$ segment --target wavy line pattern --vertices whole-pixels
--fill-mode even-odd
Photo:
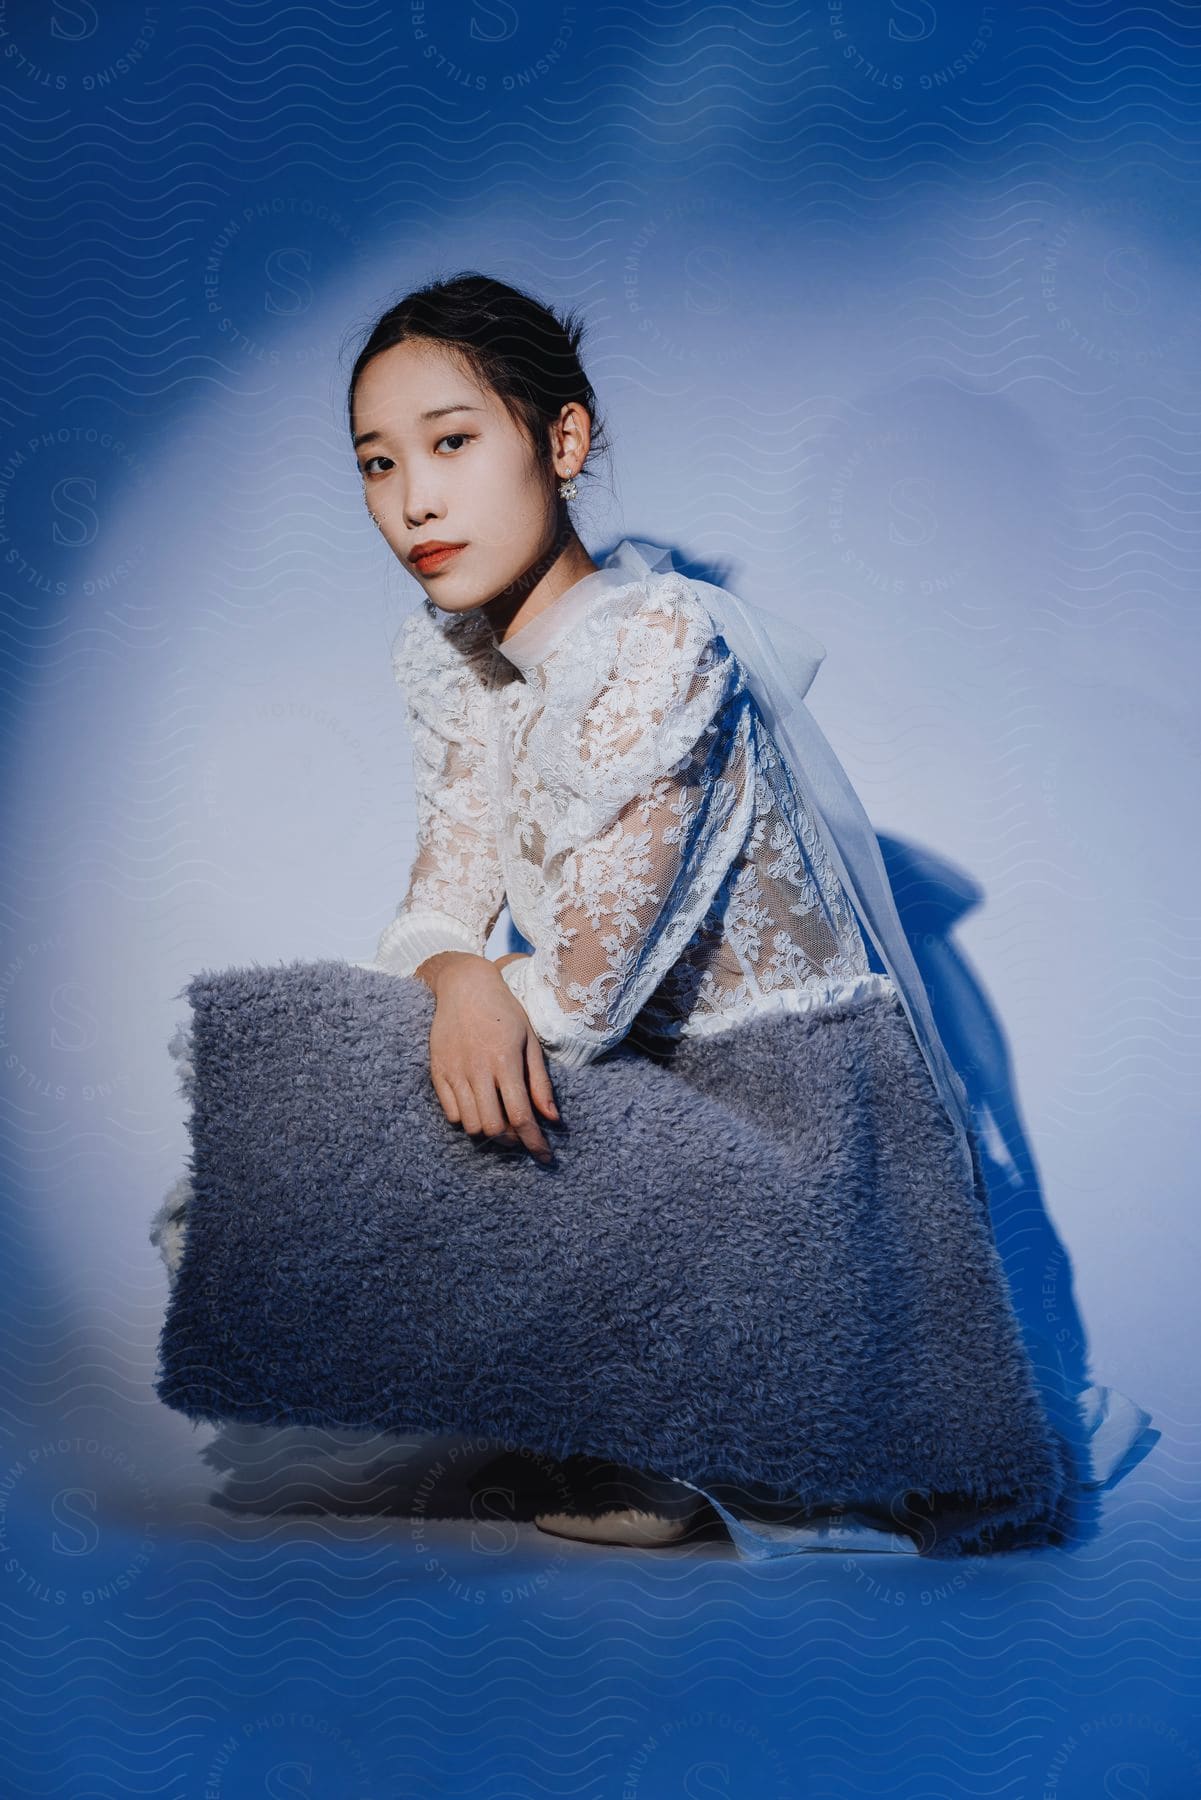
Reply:
[[[4,814],[0,1248],[10,1301],[0,1331],[0,1567],[6,1796],[426,1796],[665,1800],[670,1796],[1181,1796],[1201,1790],[1194,1586],[1198,1484],[1195,1168],[1201,948],[1192,806],[1197,747],[1200,14],[1184,0],[999,5],[993,0],[678,1],[199,0],[27,6],[0,5],[4,349],[0,462]],[[167,1049],[192,971],[256,957],[368,953],[403,884],[414,841],[407,749],[386,653],[408,594],[363,518],[340,405],[353,342],[390,298],[435,271],[480,266],[587,314],[589,367],[616,449],[579,511],[589,548],[646,535],[747,593],[789,597],[830,652],[813,703],[872,815],[945,1034],[984,1121],[998,1240],[1034,1353],[1138,1395],[1163,1433],[1071,1554],[945,1564],[847,1552],[746,1565],[715,1523],[669,1552],[599,1550],[537,1532],[532,1498],[555,1473],[463,1438],[404,1445],[355,1432],[193,1431],[149,1390],[166,1280],[147,1229],[184,1167],[184,1113]]]

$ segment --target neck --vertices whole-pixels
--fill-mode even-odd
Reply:
[[[563,518],[550,543],[518,578],[481,607],[497,639],[501,643],[555,602],[560,595],[598,566],[588,554],[569,521]]]

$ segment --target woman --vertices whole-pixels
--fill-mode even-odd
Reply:
[[[707,1497],[751,1555],[825,1542],[822,1521],[841,1521],[883,1546],[954,1554],[1060,1540],[1080,1472],[1072,1445],[1048,1420],[998,1257],[966,1097],[938,1038],[862,808],[800,698],[822,653],[809,639],[792,640],[781,676],[779,622],[767,636],[737,600],[628,540],[600,566],[580,543],[567,507],[600,440],[594,394],[579,360],[580,327],[506,284],[470,272],[411,293],[381,317],[356,357],[347,403],[369,515],[426,596],[399,632],[393,662],[407,699],[416,788],[418,846],[406,894],[365,970],[405,982],[405,1026],[428,1034],[428,1075],[444,1118],[493,1155],[473,1194],[437,1133],[412,1147],[404,1227],[413,1244],[455,1242],[449,1282],[416,1268],[405,1316],[425,1372],[421,1417],[560,1456],[559,1501],[536,1517],[543,1530],[610,1543],[664,1544],[683,1536]],[[533,953],[488,959],[484,948],[505,903]],[[1146,1417],[1133,1408],[1125,1442],[1109,1434],[1107,1475]],[[804,1513],[798,1536],[771,1522],[780,1502]],[[576,1097],[561,1119],[552,1075]],[[860,915],[885,966],[871,967]]]
[[[814,1022],[867,1015],[890,1047],[909,1034],[891,975],[873,971],[849,898],[746,679],[694,583],[652,570],[629,543],[601,570],[579,540],[567,507],[596,443],[596,400],[579,361],[579,329],[507,286],[470,273],[409,295],[379,321],[358,356],[349,385],[350,424],[372,520],[427,596],[397,644],[396,673],[407,690],[417,784],[419,848],[405,899],[381,938],[373,967],[426,982],[437,1001],[429,1041],[430,1077],[447,1119],[484,1143],[517,1144],[545,1163],[551,1156],[544,1125],[559,1118],[547,1061],[580,1068],[623,1042],[724,1093],[731,1064],[713,1056],[717,1038],[766,1017]],[[975,1348],[998,1358],[1012,1384],[1005,1424],[1026,1452],[1024,1486],[1052,1509],[1062,1473],[982,1222],[978,1159],[957,1165],[936,1090],[910,1055],[907,1115],[888,1138],[908,1145],[908,1182],[960,1183],[949,1202],[974,1224],[978,1279],[993,1284]],[[684,1532],[698,1493],[644,1471],[627,1471],[628,1495],[654,1504],[590,1512],[622,1498],[620,1466],[596,1463],[609,1488],[575,1512],[539,1516],[544,1529],[614,1541],[665,1541]],[[482,951],[505,901],[534,951],[488,960]],[[821,1134],[801,1130],[789,1147],[811,1162]],[[787,1143],[792,1122],[769,1117],[759,1123]],[[952,1489],[979,1486],[980,1470],[964,1470]]]

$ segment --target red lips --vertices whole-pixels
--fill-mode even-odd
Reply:
[[[467,546],[462,543],[452,543],[435,540],[427,540],[413,548],[409,556],[410,563],[418,572],[425,574],[440,568],[462,549]]]

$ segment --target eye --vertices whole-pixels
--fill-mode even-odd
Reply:
[[[387,464],[391,467],[395,466],[393,459],[381,454],[364,459],[360,464],[361,473],[365,477],[372,473],[372,464],[380,462]],[[459,432],[447,434],[437,441],[437,447],[443,444],[453,444],[456,448],[469,441],[474,434]]]

